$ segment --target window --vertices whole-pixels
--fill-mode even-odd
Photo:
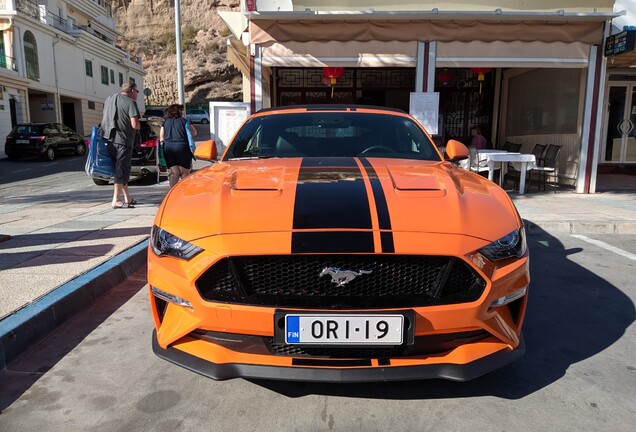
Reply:
[[[515,103],[509,103],[506,126],[506,136],[549,134],[571,134],[576,133],[579,123],[578,119],[581,73],[579,69],[538,69],[510,78],[508,86],[508,100]]]
[[[135,78],[131,77],[129,77],[129,81],[133,82],[131,83],[136,83]]]
[[[115,84],[115,81],[114,70],[111,69],[110,72],[110,82],[111,84]]]
[[[35,80],[39,80],[39,69],[37,48],[37,44],[36,40],[34,36],[30,31],[26,31],[23,38],[24,42],[24,50],[26,66],[26,72],[27,78]]]
[[[108,85],[109,83],[109,79],[108,68],[104,66],[101,66],[101,80],[102,84]]]
[[[95,110],[95,102],[93,101],[88,101],[88,109],[93,110]]]
[[[93,77],[93,74],[92,61],[88,60],[85,60],[85,72],[86,76]]]
[[[119,86],[121,87],[123,85],[124,79],[123,73],[120,72],[119,75]]]

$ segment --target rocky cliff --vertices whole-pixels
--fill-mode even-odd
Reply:
[[[226,60],[226,40],[233,36],[218,15],[218,11],[240,11],[240,0],[180,0],[182,59],[186,103],[192,105],[206,105],[209,100],[224,101],[242,100],[241,73]],[[178,102],[177,69],[175,43],[175,25],[174,2],[170,0],[117,0],[113,6],[117,29],[123,36],[117,42],[118,46],[130,52],[133,57],[141,56],[146,73],[145,87],[150,88],[153,94],[145,99],[146,105],[165,105]]]

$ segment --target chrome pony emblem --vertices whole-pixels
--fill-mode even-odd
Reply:
[[[322,277],[326,275],[330,275],[332,279],[331,282],[335,283],[337,287],[343,286],[351,281],[358,276],[372,273],[372,270],[358,270],[360,271],[345,270],[333,267],[324,267],[319,276]]]

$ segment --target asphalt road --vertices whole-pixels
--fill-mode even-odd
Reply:
[[[80,430],[103,431],[319,431],[326,430],[349,431],[632,431],[636,410],[636,365],[635,290],[633,281],[636,274],[636,236],[577,237],[570,235],[555,236],[546,233],[530,236],[532,286],[524,330],[527,347],[526,355],[516,363],[465,384],[440,380],[346,385],[254,381],[239,379],[217,382],[158,359],[151,351],[150,340],[152,329],[144,269],[102,298],[100,302],[62,327],[7,371],[0,373],[0,431],[57,431]]]
[[[53,161],[44,161],[38,157],[34,157],[24,158],[17,161],[9,161],[4,154],[0,154],[0,185],[8,186],[12,183],[31,179],[36,181],[46,178],[46,182],[50,185],[55,186],[66,180],[69,173],[84,173],[86,159],[86,155],[82,156],[68,155],[61,154]],[[194,124],[197,131],[196,141],[203,141],[210,138],[210,125]],[[206,162],[195,162],[195,169],[202,164],[206,164]],[[131,187],[141,184],[138,182],[132,181]]]

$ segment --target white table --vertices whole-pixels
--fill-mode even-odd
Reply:
[[[494,149],[477,149],[478,154],[479,164],[481,166],[486,167],[488,163],[488,156],[492,154],[508,153],[504,150]],[[460,161],[459,165],[463,168],[468,170],[470,167],[470,158]]]
[[[516,163],[520,165],[520,170],[519,193],[520,195],[525,193],[525,187],[526,173],[528,169],[533,169],[536,165],[536,159],[535,155],[531,154],[514,153],[510,152],[505,152],[503,153],[492,153],[487,155],[487,162],[489,170],[488,173],[488,178],[492,181],[494,176],[494,172],[496,169],[496,163],[511,162]],[[500,174],[500,179],[499,184],[501,185],[503,177],[503,165]]]

